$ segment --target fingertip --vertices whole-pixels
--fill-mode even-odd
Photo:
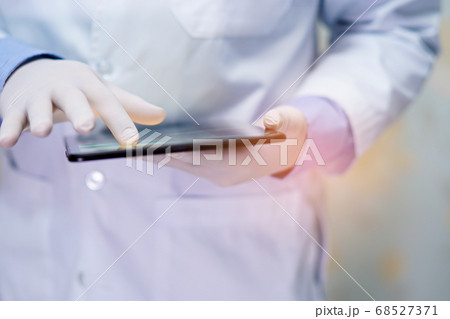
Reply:
[[[7,149],[10,148],[15,145],[17,141],[18,140],[13,137],[4,136],[0,137],[0,147]]]
[[[50,133],[52,129],[52,123],[50,122],[42,122],[36,125],[31,125],[30,130],[33,135],[40,138],[47,137]]]
[[[81,134],[86,134],[91,133],[95,126],[95,119],[90,119],[77,123],[78,124],[74,124],[74,127],[77,132]]]
[[[164,121],[167,115],[166,111],[162,108],[149,104],[149,106],[148,110],[144,109],[141,109],[138,114],[137,112],[130,113],[130,115],[135,122],[140,124],[147,125],[155,125],[159,124]]]
[[[160,113],[156,116],[155,123],[153,124],[159,124],[159,123],[163,122],[167,115],[167,113],[164,109],[160,108],[158,109],[161,109],[157,111]]]
[[[128,145],[134,145],[138,143],[139,138],[139,134],[137,134],[135,135],[124,142],[121,144]]]
[[[136,128],[137,127],[131,128],[132,127],[128,127],[123,130],[118,139],[118,141],[122,144],[134,144],[138,142],[139,137],[139,133]]]
[[[269,110],[271,111],[267,112],[265,116],[263,121],[265,128],[270,129],[278,129],[280,126],[281,118],[279,112],[276,110]]]
[[[165,109],[161,108],[160,107],[160,111],[162,119],[166,119],[165,118],[167,115],[167,113]]]

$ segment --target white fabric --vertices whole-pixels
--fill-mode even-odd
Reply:
[[[152,75],[164,89],[197,119],[206,114],[252,122],[313,62],[315,55],[315,26],[320,13],[320,1],[305,0],[259,1],[254,0],[212,1],[191,0],[192,6],[180,5],[180,1],[145,0],[80,1],[90,15],[113,37],[114,41],[71,0],[58,0],[46,5],[40,0],[0,1],[0,8],[6,30],[10,36],[67,58],[88,63],[114,84],[166,108],[168,121],[189,120],[188,116],[147,74]],[[74,299],[91,283],[194,181],[195,177],[169,168],[161,169],[154,177],[125,166],[125,159],[69,164],[64,157],[63,136],[74,131],[66,124],[55,127],[49,138],[41,140],[25,134],[14,148],[6,154],[0,201],[0,299]],[[285,299],[322,299],[322,252],[300,228],[254,182],[223,189],[201,180],[170,209],[163,218],[85,295],[83,299]],[[284,95],[280,103],[299,95],[317,94],[338,101],[350,117],[359,154],[367,149],[379,133],[413,96],[429,69],[433,54],[438,1],[380,0],[357,26],[332,49],[308,75],[306,79]],[[317,218],[320,208],[309,199],[317,186],[304,175],[279,179],[268,177],[259,181],[309,233],[322,243],[322,236]],[[338,35],[343,25],[351,24],[373,1],[323,1],[323,16]],[[88,187],[86,181],[94,170],[104,175],[102,187]],[[146,71],[136,66],[129,55],[135,58]]]

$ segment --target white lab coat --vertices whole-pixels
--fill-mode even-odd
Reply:
[[[169,168],[162,169],[150,176],[126,166],[123,159],[71,164],[64,157],[63,135],[74,133],[69,124],[55,126],[50,138],[38,139],[25,132],[17,146],[5,153],[0,199],[0,299],[75,299],[150,225],[168,208],[166,213],[82,298],[97,300],[180,300],[229,300],[323,299],[323,253],[304,230],[323,245],[319,206],[315,200],[320,190],[311,174],[291,174],[283,180],[268,176],[259,181],[273,196],[305,229],[298,227],[273,200],[253,182],[222,189],[202,179],[171,207],[175,199],[195,180],[194,176]],[[111,82],[165,108],[168,114],[167,120],[190,119],[164,90],[181,103],[194,118],[207,114],[250,122],[260,115],[316,58],[315,26],[319,16],[332,28],[335,40],[373,1],[253,0],[154,0],[79,1],[86,13],[72,0],[47,1],[37,0],[0,0],[2,36],[10,36],[64,57],[88,63]],[[358,156],[365,150],[417,92],[431,65],[436,47],[438,0],[381,0],[325,55],[305,77],[283,96],[280,103],[287,103],[296,96],[313,95],[328,97],[340,104],[350,118]],[[131,57],[137,60],[146,71],[136,66]]]

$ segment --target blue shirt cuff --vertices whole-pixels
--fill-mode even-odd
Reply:
[[[53,54],[40,49],[34,47],[13,38],[8,37],[0,39],[0,93],[10,75],[19,67],[25,64],[25,63],[33,61],[40,58],[47,58],[60,59],[60,57]]]

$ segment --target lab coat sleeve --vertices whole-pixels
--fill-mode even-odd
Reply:
[[[305,77],[299,86],[298,96],[321,96],[329,99],[341,107],[348,116],[353,134],[356,156],[360,155],[368,149],[386,126],[390,124],[418,93],[430,70],[438,50],[438,40],[440,1],[436,0],[378,0],[363,16],[359,16],[373,4],[375,0],[323,0],[322,5],[322,16],[324,21],[330,28],[332,35],[331,43],[336,42]]]
[[[352,133],[348,118],[342,108],[333,101],[323,98],[310,96],[308,97],[303,97],[290,101],[289,105],[293,106],[300,110],[305,118],[308,126],[307,138],[313,141],[320,155],[321,159],[307,160],[300,156],[297,162],[296,172],[306,171],[313,168],[320,168],[325,172],[331,174],[337,174],[342,173],[349,168],[355,157],[354,148],[354,142]],[[321,165],[322,161],[325,165]]]

